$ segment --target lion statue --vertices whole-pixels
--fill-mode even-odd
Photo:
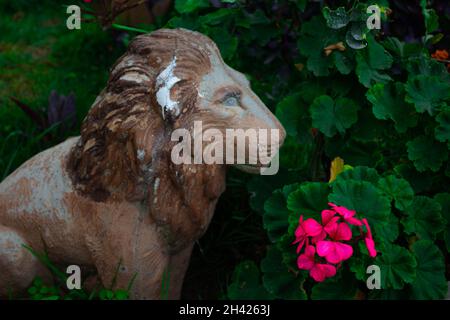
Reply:
[[[81,134],[35,156],[26,162],[0,184],[0,296],[22,293],[36,276],[48,277],[48,272],[24,244],[39,252],[45,252],[50,260],[59,266],[77,265],[83,270],[93,270],[105,287],[115,282],[115,288],[127,288],[131,281],[130,299],[161,299],[162,279],[167,275],[169,298],[178,300],[194,243],[205,232],[212,218],[218,198],[225,189],[226,164],[174,164],[171,160],[171,150],[177,142],[171,140],[171,131],[182,128],[191,132],[194,121],[202,121],[203,129],[212,128],[224,131],[230,128],[276,129],[280,131],[280,138],[276,145],[270,141],[257,147],[269,149],[274,154],[284,141],[285,129],[252,90],[245,76],[225,64],[215,43],[203,34],[183,29],[161,29],[149,34],[136,37],[126,52],[113,67],[106,87],[94,102],[82,125]],[[246,171],[254,172],[262,164],[243,166]]]

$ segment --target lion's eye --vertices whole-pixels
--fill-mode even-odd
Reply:
[[[238,98],[234,96],[229,96],[231,97],[226,98],[223,102],[224,105],[229,107],[238,106],[240,105],[239,100]]]

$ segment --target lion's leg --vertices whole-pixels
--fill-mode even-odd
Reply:
[[[148,228],[148,226],[143,226],[138,230],[130,232],[115,233],[114,237],[106,239],[107,245],[103,246],[92,254],[100,278],[104,287],[109,288],[114,284],[114,289],[127,289],[132,281],[130,296],[131,299],[159,299],[164,298],[162,291],[163,279],[169,264],[169,256],[159,243],[158,235]]]
[[[23,246],[26,242],[21,235],[9,228],[0,225],[0,297],[15,297],[26,289],[41,269],[39,261],[26,249]]]

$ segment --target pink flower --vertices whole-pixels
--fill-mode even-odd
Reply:
[[[338,242],[343,241],[350,240],[352,236],[351,230],[349,226],[345,223],[336,223],[330,231],[329,235],[332,241],[325,240],[317,242],[317,252],[319,256],[324,257],[330,263],[336,264],[342,261],[346,260],[351,257],[353,253],[353,249],[350,245]]]
[[[339,219],[334,211],[330,210],[323,210],[321,214],[322,224],[319,223],[313,219],[307,219],[313,221],[310,221],[308,227],[311,232],[312,239],[312,243],[316,243],[325,239],[327,234],[329,234]]]
[[[324,231],[324,227],[315,220],[311,218],[309,218],[303,221],[303,216],[301,216],[299,221],[299,225],[295,232],[296,239],[292,244],[298,243],[297,252],[298,253],[300,252],[305,243],[308,243],[308,237],[311,237],[312,242],[315,243],[318,241],[325,239],[326,235]],[[338,218],[336,216],[336,220],[332,219],[331,220],[327,218],[326,217],[325,221],[322,214],[322,219],[325,223],[329,223],[333,221],[335,224]],[[329,228],[330,226],[326,224],[325,228]]]
[[[347,209],[347,208],[340,206],[338,206],[332,203],[328,203],[335,211],[343,217],[344,221],[345,221],[350,224],[357,226],[362,226],[362,222],[356,218],[354,218],[354,217],[356,213],[355,211]]]
[[[327,264],[316,263],[315,258],[315,246],[310,245],[305,248],[305,253],[299,256],[297,260],[297,264],[299,269],[310,270],[310,275],[315,281],[320,282],[324,281],[327,278],[334,276],[336,273],[336,269],[334,266]]]
[[[367,231],[364,240],[370,256],[372,257],[376,257],[377,253],[376,249],[375,248],[375,244],[372,235],[371,230],[369,226],[368,222],[366,218],[362,219],[362,221],[366,227]]]
[[[294,244],[298,243],[297,249],[297,253],[299,253],[307,240],[307,234],[304,228],[303,216],[300,216],[299,223],[299,224],[295,232],[295,234],[296,240],[292,243]]]

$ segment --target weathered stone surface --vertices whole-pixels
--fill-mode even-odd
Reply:
[[[169,156],[176,142],[170,140],[172,130],[183,127],[191,132],[194,121],[202,120],[205,128],[214,127],[224,132],[226,128],[280,129],[283,141],[285,133],[278,121],[251,90],[245,76],[225,65],[215,44],[203,35],[183,29],[171,30],[161,29],[150,34],[137,37],[112,69],[107,86],[97,98],[82,125],[81,134],[37,155],[25,163],[0,184],[0,296],[6,296],[8,291],[19,292],[28,286],[35,275],[45,275],[45,271],[40,264],[21,244],[26,244],[38,251],[46,251],[51,260],[62,265],[75,264],[96,270],[105,287],[110,285],[120,262],[115,287],[125,288],[137,273],[130,297],[141,299],[157,299],[161,297],[160,291],[163,274],[170,269],[169,298],[178,298],[194,242],[205,232],[213,215],[217,200],[225,188],[225,164],[174,164]],[[241,107],[231,108],[223,105],[223,97],[231,92],[239,94]]]

